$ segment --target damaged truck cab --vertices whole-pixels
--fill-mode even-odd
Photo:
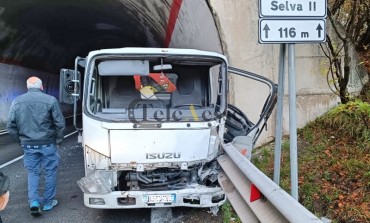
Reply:
[[[165,207],[183,206],[194,207],[209,207],[215,209],[226,201],[225,193],[219,185],[216,178],[221,170],[216,158],[223,153],[221,143],[235,143],[250,159],[250,153],[268,118],[276,101],[276,85],[263,77],[229,67],[226,57],[217,53],[186,49],[138,48],[122,48],[93,51],[85,58],[77,58],[74,70],[61,69],[60,99],[62,103],[74,104],[74,123],[79,132],[84,155],[85,177],[77,182],[84,193],[84,202],[87,207],[106,209]],[[227,103],[228,81],[228,72],[251,78],[267,85],[270,91],[258,121],[253,124],[239,109]],[[77,102],[80,98],[82,103],[82,128],[78,127],[76,122]],[[83,67],[84,75],[79,74]]]

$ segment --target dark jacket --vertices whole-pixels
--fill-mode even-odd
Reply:
[[[0,196],[1,196],[6,193],[9,189],[10,181],[8,177],[6,176],[1,172],[0,173]]]
[[[27,93],[19,96],[13,101],[9,112],[9,116],[7,122],[7,130],[14,138],[19,140],[22,145],[35,145],[58,144],[62,142],[63,138],[63,133],[65,126],[65,121],[58,102],[55,97],[43,93],[40,89],[30,88]]]

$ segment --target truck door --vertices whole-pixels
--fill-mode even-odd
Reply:
[[[234,81],[246,88],[252,87],[255,91],[253,92],[248,91],[249,95],[240,95],[240,91],[235,97],[235,101],[240,104],[242,104],[248,109],[245,109],[254,113],[260,113],[254,117],[249,117],[249,114],[242,111],[234,105],[230,104],[229,103],[227,111],[226,130],[224,136],[225,143],[233,142],[234,146],[242,150],[243,147],[251,148],[244,152],[240,151],[250,159],[252,150],[264,127],[266,127],[267,121],[271,114],[277,100],[277,85],[270,80],[262,76],[232,67],[228,67],[228,72],[232,74],[228,77],[235,78]],[[261,101],[260,97],[265,97],[265,99]],[[230,85],[228,90],[230,93]]]
[[[81,130],[82,128],[77,127],[77,101],[80,100],[81,94],[82,85],[81,80],[81,75],[79,71],[78,70],[78,66],[86,67],[85,66],[85,58],[77,57],[75,60],[75,66],[74,70],[66,69],[64,69],[64,68],[60,70],[60,75],[59,98],[59,102],[63,104],[73,104],[73,123],[76,130]]]

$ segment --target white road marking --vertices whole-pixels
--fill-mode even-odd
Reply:
[[[2,169],[2,168],[7,166],[23,158],[23,154],[22,156],[16,158],[0,166],[0,169]]]
[[[23,158],[23,154],[22,156],[20,156],[4,164],[0,165],[0,169],[1,169],[19,160]],[[71,133],[66,135],[65,137],[64,135],[64,139],[78,132],[79,131],[75,131]]]

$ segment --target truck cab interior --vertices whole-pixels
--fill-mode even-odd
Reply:
[[[205,118],[210,120],[225,112],[220,110],[220,101],[226,100],[226,96],[220,92],[220,85],[226,85],[226,80],[222,79],[221,61],[199,61],[185,62],[179,61],[175,58],[155,59],[149,58],[139,66],[149,67],[144,69],[132,70],[132,63],[139,63],[138,60],[126,59],[124,63],[116,62],[125,60],[109,59],[97,59],[94,64],[91,81],[87,83],[89,85],[85,101],[88,114],[96,118],[113,121],[133,121],[129,116],[134,116],[136,121],[201,121]],[[158,64],[165,69],[154,69]],[[130,69],[125,69],[127,64],[130,64]],[[163,116],[168,113],[173,114],[166,117]],[[118,66],[113,69],[112,66]]]

